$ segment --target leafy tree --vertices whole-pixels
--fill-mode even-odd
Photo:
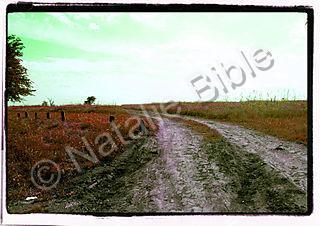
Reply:
[[[54,101],[52,99],[48,98],[48,101],[43,101],[41,105],[42,106],[55,106]]]
[[[21,39],[14,35],[10,35],[7,40],[6,57],[6,93],[8,100],[15,102],[20,102],[23,96],[33,95],[32,94],[35,90],[32,89],[32,81],[28,78],[27,69],[22,65],[22,61],[21,57],[24,55],[22,51],[24,47],[23,43],[22,43]]]
[[[48,106],[48,102],[47,101],[43,101],[41,105],[42,106]]]
[[[55,106],[54,101],[52,99],[48,98],[48,99],[50,106]]]
[[[89,105],[93,104],[96,99],[97,98],[93,96],[89,96],[89,98],[88,96],[86,101],[84,101],[84,104],[91,104]]]

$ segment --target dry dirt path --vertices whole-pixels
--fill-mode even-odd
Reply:
[[[72,212],[83,213],[87,212],[114,213],[128,213],[149,212],[153,213],[157,212],[166,213],[182,212],[186,213],[195,212],[201,213],[206,212],[226,212],[230,211],[233,194],[229,193],[227,186],[231,180],[222,173],[216,163],[208,158],[206,150],[202,149],[203,137],[182,123],[174,120],[157,118],[158,130],[156,136],[146,137],[145,142],[137,148],[132,146],[116,159],[111,166],[103,165],[97,167],[72,182],[82,189],[77,189],[77,196],[55,200],[47,205],[47,212]],[[75,190],[74,186],[70,186],[69,190]],[[107,168],[113,168],[113,171],[108,171]]]
[[[157,135],[157,140],[160,151],[160,156],[152,162],[146,166],[139,178],[134,190],[133,204],[140,202],[140,207],[139,211],[150,212],[158,211],[163,212],[227,212],[230,204],[230,198],[223,188],[228,180],[219,170],[218,166],[213,162],[209,162],[205,152],[201,150],[202,137],[198,135],[182,124],[168,119],[159,119],[159,131]]]
[[[306,191],[307,187],[307,146],[293,142],[284,141],[275,137],[256,132],[252,130],[244,128],[240,126],[208,120],[199,119],[191,117],[182,117],[196,121],[216,130],[231,143],[251,153],[256,153],[261,157],[263,161],[292,182],[303,191]]]
[[[253,179],[247,177],[247,171],[241,176],[245,176],[244,180],[239,179],[235,181],[232,175],[222,173],[223,169],[218,167],[223,167],[217,158],[210,158],[211,152],[232,153],[231,150],[224,152],[221,146],[208,150],[204,149],[203,145],[206,144],[202,136],[183,123],[169,118],[152,117],[158,121],[158,131],[156,136],[144,137],[145,141],[132,145],[112,163],[99,166],[74,179],[73,184],[66,188],[69,192],[77,194],[70,197],[63,197],[55,199],[45,204],[47,212],[100,213],[108,213],[167,212],[227,212],[240,211],[248,205],[239,206],[237,198],[247,197],[250,205],[251,198],[255,203],[254,207],[262,211],[270,211],[263,206],[273,206],[267,203],[259,207],[260,202],[255,200],[263,189],[255,190],[250,197],[245,196],[247,187],[239,187],[240,191],[231,189],[233,182],[239,183],[244,186]],[[242,127],[208,120],[178,116],[196,121],[216,130],[226,138],[235,149],[235,153],[242,153],[237,158],[244,161],[249,160],[242,152],[255,154],[280,174],[293,182],[284,192],[284,196],[290,190],[296,190],[294,184],[302,191],[302,203],[306,191],[307,157],[307,149],[304,145],[283,141],[271,136],[264,135]],[[289,205],[287,209],[294,210],[296,206],[294,201]],[[273,200],[277,206],[286,201],[284,197],[279,204],[277,200]],[[263,173],[262,167],[258,172]],[[254,213],[257,209],[251,209]],[[256,188],[251,186],[247,189]]]

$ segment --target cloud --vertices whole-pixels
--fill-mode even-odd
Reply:
[[[93,30],[99,30],[100,27],[98,27],[100,26],[95,23],[90,23],[89,28]]]
[[[79,19],[83,19],[87,20],[91,18],[91,14],[85,13],[76,13],[78,14],[74,14],[74,18],[78,20]]]
[[[169,25],[166,22],[169,20],[168,15],[164,16],[162,15],[164,14],[150,13],[130,13],[130,18],[139,23],[153,28],[164,28]]]
[[[288,19],[284,16],[277,18],[268,14],[263,17],[259,14],[252,16],[248,14],[245,18],[226,15],[222,18],[210,14],[186,14],[142,13],[50,13],[46,16],[35,14],[27,19],[18,18],[8,26],[17,32],[21,32],[26,45],[26,57],[24,62],[30,73],[32,79],[39,88],[38,96],[48,92],[52,96],[61,96],[61,104],[78,96],[95,94],[104,104],[113,99],[118,103],[164,101],[169,99],[184,100],[197,100],[197,94],[190,84],[190,80],[199,75],[215,76],[210,68],[222,63],[226,66],[243,64],[240,53],[241,49],[250,56],[258,48],[268,48],[272,53],[275,59],[275,66],[268,72],[259,73],[255,79],[248,76],[246,84],[237,90],[231,90],[228,94],[232,98],[248,93],[253,89],[265,93],[274,86],[278,89],[293,89],[302,94],[306,93],[306,56],[301,53],[306,50],[306,29],[304,17],[298,20]],[[222,70],[218,71],[224,80],[228,79]],[[58,87],[62,85],[70,87],[63,90]],[[49,18],[49,23],[44,23],[43,18]],[[25,37],[30,37],[28,41]]]
[[[289,31],[289,35],[290,41],[291,39],[294,44],[303,44],[306,39],[307,33],[307,29],[306,18],[301,18],[301,19],[291,25],[291,27]]]
[[[51,13],[47,15],[50,15],[62,23],[63,23],[69,26],[75,27],[77,26],[76,23],[75,23],[66,16],[66,14],[62,13]]]

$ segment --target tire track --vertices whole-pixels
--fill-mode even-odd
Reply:
[[[150,164],[144,170],[145,173],[140,176],[142,182],[137,184],[135,190],[136,191],[134,198],[135,202],[146,200],[143,211],[178,212],[227,212],[230,204],[230,197],[222,188],[227,184],[228,180],[219,170],[218,166],[214,163],[209,161],[205,153],[200,149],[203,141],[201,136],[196,134],[188,128],[180,123],[167,119],[161,119],[159,122],[159,131],[157,137],[158,144],[161,150],[160,157]],[[152,183],[152,190],[147,188]],[[143,195],[141,191],[146,191]]]
[[[300,144],[281,140],[275,137],[256,132],[252,130],[244,128],[240,126],[208,120],[204,120],[191,117],[183,117],[203,124],[218,131],[223,136],[231,143],[251,153],[256,153],[261,157],[263,161],[293,183],[300,189],[306,193],[307,188],[307,146]]]

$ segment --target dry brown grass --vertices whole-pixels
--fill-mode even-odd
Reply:
[[[116,150],[109,155],[108,158],[113,158],[122,151],[123,145],[121,138],[113,129],[109,121],[109,115],[115,116],[115,122],[118,127],[121,134],[126,141],[130,140],[129,133],[136,121],[132,119],[127,125],[126,122],[132,116],[120,107],[112,106],[63,106],[61,107],[9,107],[8,112],[7,133],[7,156],[8,182],[7,186],[8,190],[8,200],[15,200],[29,196],[37,196],[44,193],[32,184],[30,173],[32,166],[41,160],[46,159],[51,160],[58,164],[63,173],[63,177],[67,177],[69,173],[75,173],[76,169],[65,149],[67,145],[82,152],[86,152],[87,150],[82,138],[85,137],[100,161],[105,157],[100,155],[98,151],[101,144],[94,140],[103,133],[109,133],[117,146]],[[95,166],[93,162],[81,157],[77,157],[80,167],[84,169],[89,169]],[[60,121],[60,111],[65,110],[66,122]],[[46,119],[46,112],[51,112],[51,120]],[[39,119],[34,120],[34,112],[38,112]],[[111,146],[105,146],[105,153],[111,149]],[[25,118],[24,111],[28,111],[29,118]],[[21,114],[20,118],[16,117],[19,111]],[[150,125],[147,126],[152,129]]]
[[[175,117],[171,117],[169,118],[179,122],[180,122],[187,126],[200,135],[207,141],[213,141],[222,139],[222,137],[217,131],[212,129],[205,125],[195,121],[181,118]]]
[[[180,114],[185,115],[231,123],[240,125],[286,140],[299,142],[305,144],[307,143],[307,101],[283,101],[256,101],[234,102],[206,102],[192,103],[182,102],[178,103],[176,107],[170,109],[169,112],[175,114],[178,110],[179,107],[181,110]],[[144,106],[145,108],[152,110],[155,105],[159,110],[159,104],[149,104]],[[140,107],[132,105],[127,107],[138,108]]]

